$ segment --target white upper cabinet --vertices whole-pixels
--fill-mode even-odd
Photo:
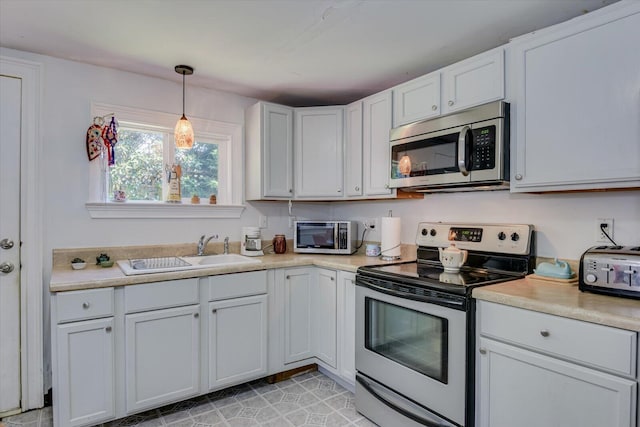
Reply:
[[[512,121],[513,131],[511,191],[527,192],[640,187],[640,56],[639,52],[640,28],[640,2],[628,2],[607,7],[563,24],[512,41],[512,63],[516,98],[512,103]]]
[[[504,98],[505,94],[505,82],[504,49],[500,47],[480,54],[397,86],[393,88],[393,126],[397,127],[401,125],[450,113]]]
[[[295,198],[343,198],[343,155],[344,111],[343,107],[310,107],[295,109],[294,131],[295,163]]]
[[[504,98],[505,89],[504,66],[504,49],[500,47],[464,60],[445,68],[442,73],[442,113],[446,114]]]
[[[344,165],[345,195],[348,197],[357,197],[363,194],[362,180],[363,176],[362,169],[363,159],[362,155],[363,151],[363,120],[362,102],[358,101],[346,106],[345,110],[346,120],[345,143],[344,151],[345,153]]]
[[[420,77],[400,85],[393,88],[393,126],[395,127],[415,121],[437,116],[441,114],[440,105],[440,95],[441,91],[440,78],[440,72],[435,72]]]
[[[363,167],[364,175],[363,180],[365,196],[394,196],[396,191],[389,188],[390,168],[390,146],[389,133],[391,128],[392,114],[392,91],[388,90],[371,96],[363,100]]]
[[[246,126],[245,157],[245,198],[249,200],[272,199],[291,199],[293,195],[293,108],[263,102],[259,102],[246,110],[245,115]]]

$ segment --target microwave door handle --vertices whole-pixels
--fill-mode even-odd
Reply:
[[[458,163],[459,169],[463,176],[468,176],[469,172],[467,169],[467,158],[466,160],[467,148],[466,137],[468,132],[471,132],[471,127],[467,125],[464,125],[459,134],[458,145]]]
[[[336,224],[334,226],[334,240],[333,238],[334,244],[334,249],[338,249],[339,247],[339,240],[338,242],[339,236],[339,226],[340,225]]]

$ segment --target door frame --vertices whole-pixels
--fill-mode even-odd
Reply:
[[[20,271],[21,371],[21,407],[23,411],[41,407],[44,403],[43,338],[43,242],[41,190],[42,186],[40,168],[42,154],[41,133],[41,105],[43,84],[42,64],[0,55],[0,74],[20,78],[22,82],[21,142],[20,151],[21,157],[20,236],[21,244],[20,257],[21,267]]]

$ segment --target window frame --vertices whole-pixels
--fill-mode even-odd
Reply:
[[[242,203],[243,197],[243,137],[242,126],[238,124],[190,117],[196,136],[207,142],[216,142],[219,148],[219,176],[222,186],[218,190],[218,198],[227,203],[212,205],[207,204],[169,203],[158,201],[142,201],[112,202],[107,194],[108,168],[104,159],[95,159],[89,163],[89,199],[85,205],[92,218],[239,218],[245,207]],[[91,102],[91,118],[114,114],[121,125],[168,133],[169,139],[168,143],[163,143],[163,150],[171,150],[173,146],[173,129],[179,115],[103,103]],[[173,152],[169,152],[169,159],[173,159]]]

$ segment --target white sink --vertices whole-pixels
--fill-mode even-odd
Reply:
[[[219,255],[196,256],[186,257],[173,257],[151,258],[128,260],[118,260],[117,263],[125,275],[134,275],[188,270],[206,268],[223,267],[233,265],[241,265],[260,264],[261,260],[236,254],[221,254]]]
[[[221,266],[243,264],[258,264],[262,262],[257,259],[237,254],[221,254],[219,255],[198,256],[192,257],[182,257],[182,259],[195,267],[206,267]]]

